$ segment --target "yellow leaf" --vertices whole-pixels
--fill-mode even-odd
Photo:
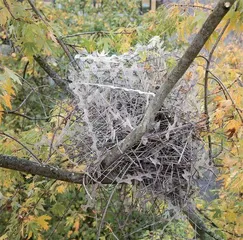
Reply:
[[[29,61],[28,57],[23,57],[22,56],[21,61],[26,62],[27,62]]]
[[[47,215],[43,215],[39,217],[36,219],[36,222],[42,229],[47,230],[49,229],[48,220],[52,219],[51,218],[51,217]]]
[[[69,239],[73,232],[74,231],[68,231],[67,238],[68,236],[68,240]]]
[[[240,215],[237,220],[237,222],[235,228],[235,232],[240,235],[242,235],[243,233],[243,213],[241,217]]]
[[[214,122],[217,124],[221,125],[223,121],[223,118],[225,114],[225,111],[220,109],[217,109],[214,116]]]
[[[33,236],[33,232],[31,231],[29,231],[27,239],[29,239]]]
[[[58,46],[58,43],[54,34],[50,31],[50,32],[47,33],[47,37],[57,44]]]
[[[229,210],[225,215],[226,219],[231,222],[235,222],[237,216],[236,213],[232,212],[234,211]]]
[[[12,109],[11,100],[11,96],[7,94],[6,94],[2,96],[1,96],[5,103],[7,107],[10,107],[8,108]]]
[[[48,134],[47,132],[47,137],[50,141],[53,137],[53,133],[49,132]]]
[[[64,193],[66,188],[67,187],[63,185],[59,185],[56,189],[58,193]]]
[[[6,91],[8,95],[15,95],[15,90],[14,92],[12,81],[11,82],[10,78],[8,78],[7,81],[6,80],[4,84],[2,84],[2,88]]]
[[[217,95],[214,99],[214,101],[219,102],[223,100],[223,97],[218,95],[218,97]]]

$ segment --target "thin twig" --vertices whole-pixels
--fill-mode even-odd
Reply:
[[[61,39],[60,39],[54,34],[55,37],[57,41],[62,48],[64,52],[65,52],[71,63],[77,72],[79,70],[79,66],[78,65],[71,54],[68,48],[63,42]],[[32,1],[33,0],[28,0],[29,3],[32,9],[41,20],[49,27],[53,30],[53,29],[49,23],[43,18],[41,12],[37,9]]]
[[[97,234],[97,240],[101,239],[100,238],[101,231],[103,226],[104,220],[105,217],[109,206],[112,198],[115,192],[118,185],[119,185],[119,180],[116,185],[115,185],[113,190],[110,195],[105,208],[103,212],[101,220],[99,226]],[[131,162],[128,167],[127,165],[129,164],[125,165],[123,169],[123,170],[125,169],[124,173],[122,175],[121,179],[123,178],[129,169],[132,164]]]
[[[39,163],[42,164],[41,162],[35,154],[27,147],[17,139],[6,133],[2,132],[0,132],[0,136],[1,135],[5,136],[13,140],[22,146],[26,151],[30,153],[33,158]]]
[[[199,8],[211,11],[213,11],[213,8],[208,7],[199,5],[191,4],[173,4],[173,6],[185,7],[194,8]]]
[[[212,48],[209,54],[206,64],[204,80],[204,112],[207,117],[206,126],[208,132],[210,132],[209,112],[208,109],[208,87],[209,73],[211,61],[215,50],[219,43],[222,37],[230,22],[230,20],[228,20],[221,32],[215,43]],[[208,138],[209,156],[210,162],[212,162],[212,139],[210,134],[208,134]]]
[[[208,72],[213,76],[212,80],[213,79],[219,83],[224,91],[228,94],[229,98],[231,101],[233,106],[237,112],[240,118],[242,123],[243,123],[243,118],[241,114],[239,109],[237,108],[235,103],[228,90],[219,78],[214,74],[210,71]]]
[[[27,77],[26,76],[26,73],[28,65],[29,65],[29,61],[27,61],[27,63],[25,65],[23,72],[23,78]]]
[[[123,30],[125,31],[117,32],[101,31],[96,31],[84,32],[78,33],[62,36],[59,38],[61,39],[74,37],[86,35],[96,35],[94,34],[100,35],[98,34],[103,35],[108,35],[117,34],[115,35],[121,34],[125,34],[130,35],[128,34],[132,34],[137,30],[130,31],[132,32],[127,31]]]

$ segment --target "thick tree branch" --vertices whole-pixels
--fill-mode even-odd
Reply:
[[[220,0],[216,6],[214,10],[209,16],[206,21],[203,25],[201,29],[195,37],[191,44],[186,51],[172,71],[168,75],[168,76],[161,80],[162,84],[155,97],[150,103],[146,111],[145,115],[143,119],[136,129],[131,132],[128,136],[116,145],[116,146],[103,156],[102,160],[102,164],[105,169],[114,162],[129,148],[141,140],[142,136],[148,131],[151,126],[151,122],[153,122],[156,113],[162,106],[165,99],[171,91],[176,84],[184,74],[203,47],[206,42],[214,31],[220,22],[227,13],[236,0]]]
[[[0,155],[0,167],[3,168],[20,171],[23,172],[34,175],[37,175],[53,179],[74,183],[83,184],[86,180],[87,179],[92,182],[96,182],[95,181],[89,178],[86,174],[82,173],[73,172],[65,170],[46,164],[42,164],[24,159],[19,158],[12,156]],[[113,182],[110,179],[106,178],[102,178],[102,184],[108,184]],[[99,181],[98,179],[97,182]]]
[[[12,156],[0,155],[0,167],[3,168],[24,172],[29,174],[41,176],[49,178],[63,181],[67,182],[80,184],[89,183],[95,183],[95,180],[88,177],[88,175],[86,179],[86,174],[82,173],[73,172],[65,170],[46,164],[42,164],[24,159]],[[189,221],[193,227],[197,228],[198,236],[202,239],[206,239],[204,238],[207,234],[215,239],[222,239],[205,225],[205,221],[201,218],[192,205],[187,205],[183,210],[184,214],[188,215]],[[111,184],[116,182],[108,178],[102,178],[101,184]],[[100,180],[98,178],[97,182]]]
[[[45,60],[40,56],[34,56],[35,61],[39,64],[42,69],[49,75],[58,86],[63,87],[67,82],[64,81],[59,74],[54,71],[46,61],[47,60]]]

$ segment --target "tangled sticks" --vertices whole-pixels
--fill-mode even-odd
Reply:
[[[71,157],[75,162],[75,156],[81,155],[89,175],[98,178],[101,182],[103,177],[110,177],[112,181],[123,183],[139,183],[140,187],[156,195],[160,194],[171,199],[175,202],[185,201],[191,193],[191,188],[195,179],[198,175],[199,168],[198,159],[203,150],[202,143],[196,138],[196,124],[199,114],[195,99],[197,92],[195,87],[196,71],[192,68],[190,78],[181,81],[157,114],[152,125],[152,130],[145,134],[139,144],[122,153],[118,161],[104,170],[100,164],[101,158],[104,153],[109,154],[110,149],[129,134],[141,121],[148,105],[155,94],[159,77],[167,72],[167,59],[173,57],[163,47],[163,42],[156,36],[150,42],[148,46],[137,46],[134,51],[120,56],[108,56],[104,54],[94,53],[90,55],[85,53],[76,57],[80,63],[81,72],[70,69],[69,79],[73,82],[68,85],[75,95],[77,100],[78,116],[73,128],[72,141],[74,148],[69,151]],[[81,165],[77,157],[76,162]]]

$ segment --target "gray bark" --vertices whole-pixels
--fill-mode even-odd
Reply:
[[[42,164],[24,159],[15,157],[15,156],[0,155],[0,167],[3,168],[20,171],[23,172],[34,175],[37,175],[49,178],[68,182],[81,184],[86,183],[87,179],[89,183],[96,182],[90,178],[86,175],[82,173],[79,173],[66,170],[50,165],[46,164]],[[112,182],[110,179],[106,178],[102,178],[101,184],[108,184]]]

